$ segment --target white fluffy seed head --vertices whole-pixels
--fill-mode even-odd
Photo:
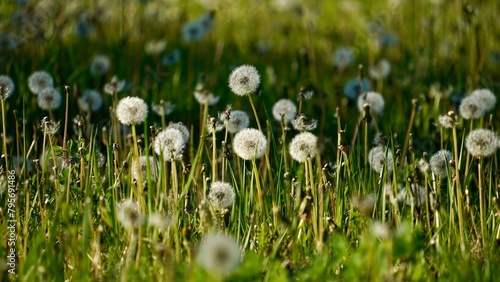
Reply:
[[[140,172],[138,168],[137,169],[136,161],[132,161],[132,176],[134,180],[139,180],[139,172],[141,173],[141,177],[144,183],[145,182],[146,182],[148,177],[151,178],[152,182],[156,181],[157,175],[157,165],[155,161],[153,156],[149,156],[149,160],[150,172],[148,175],[147,170],[147,157],[142,155],[139,159]]]
[[[452,155],[450,151],[446,150],[440,150],[431,157],[430,162],[431,170],[437,177],[442,178],[447,176],[447,166],[448,168],[449,163],[452,159]]]
[[[182,155],[182,153],[184,146],[184,140],[182,134],[178,129],[172,128],[168,128],[161,131],[155,138],[153,146],[156,153],[160,156],[163,156],[164,161],[170,161],[179,159]]]
[[[235,133],[240,131],[243,129],[248,128],[250,121],[248,114],[246,112],[238,110],[235,110],[230,112],[229,120],[226,121],[226,123],[227,129],[229,133]]]
[[[41,109],[46,110],[53,110],[59,108],[61,104],[62,98],[62,97],[59,91],[51,87],[47,87],[40,92],[38,93],[37,100],[38,105]]]
[[[179,123],[170,123],[167,128],[171,128],[179,130],[181,132],[184,144],[188,143],[190,138],[190,132],[188,128],[181,122],[177,122]]]
[[[482,117],[485,113],[485,106],[484,104],[478,96],[474,95],[469,95],[461,101],[461,103],[459,107],[459,112],[462,117],[467,120],[472,119],[477,119]]]
[[[101,95],[98,91],[94,90],[89,89],[91,90],[85,90],[82,95],[82,96],[78,98],[78,105],[81,111],[85,112],[90,111],[94,112],[98,111],[102,107],[103,101],[102,95]]]
[[[109,57],[105,55],[96,55],[92,60],[90,66],[90,73],[94,76],[101,76],[108,72],[110,68],[111,63]]]
[[[385,104],[382,95],[376,92],[366,92],[358,97],[358,108],[360,112],[364,112],[364,105],[367,104],[370,106],[370,112],[376,116],[380,116],[383,113]]]
[[[8,98],[13,93],[15,89],[15,85],[13,81],[9,76],[5,75],[0,75],[0,99],[2,99],[4,100]]]
[[[249,160],[262,157],[265,153],[267,149],[267,140],[264,134],[260,131],[256,129],[251,128],[247,128],[242,130],[237,133],[234,138],[233,143],[234,152],[242,159]]]
[[[122,91],[125,87],[126,81],[124,80],[120,80],[116,77],[118,76],[113,76],[110,82],[106,83],[103,89],[105,93],[106,93],[110,95],[114,95],[117,93]]]
[[[200,245],[197,260],[199,264],[209,272],[220,277],[223,277],[229,274],[237,267],[240,262],[241,258],[240,246],[230,237],[220,234],[209,234]]]
[[[467,135],[465,144],[468,152],[475,157],[486,157],[494,154],[497,148],[498,142],[498,138],[495,132],[487,129],[477,129],[472,131]]]
[[[215,209],[220,210],[231,207],[234,201],[235,194],[232,186],[229,183],[217,181],[211,184],[210,191],[208,195],[208,199],[210,203]]]
[[[407,192],[407,190],[403,188],[398,192],[397,199],[399,201],[404,201],[407,206],[411,206],[412,204],[417,207],[420,207],[425,204],[426,198],[425,189],[424,187],[419,185],[411,184],[410,189],[411,190]]]
[[[282,116],[286,124],[295,118],[297,114],[297,108],[294,102],[288,99],[281,99],[275,103],[272,109],[272,112],[275,119],[281,122],[282,118]]]
[[[197,102],[203,105],[207,104],[210,106],[217,104],[220,98],[219,96],[216,96],[211,92],[205,89],[201,88],[200,89],[196,89],[194,93],[194,96]]]
[[[175,104],[172,103],[168,101],[165,101],[161,100],[159,104],[152,104],[151,107],[154,112],[160,116],[164,116],[169,115],[172,113],[175,108]]]
[[[496,97],[494,93],[491,90],[487,89],[477,89],[472,92],[471,95],[477,97],[480,102],[482,102],[485,112],[489,111],[495,108],[496,102]]]
[[[301,163],[305,162],[309,158],[314,158],[317,148],[317,138],[314,134],[307,132],[303,132],[296,135],[291,141],[289,147],[289,151],[292,158],[296,161]]]
[[[369,73],[370,77],[376,80],[381,79],[386,77],[390,74],[391,70],[391,66],[388,60],[386,59],[381,59],[376,65],[369,68]]]
[[[444,128],[453,128],[456,124],[456,122],[453,117],[452,117],[448,115],[440,115],[438,119],[439,125]]]
[[[54,86],[54,82],[52,77],[48,72],[44,71],[35,71],[35,72],[31,74],[28,78],[28,86],[31,92],[35,94],[36,95],[40,93],[43,90],[47,88],[51,88]]]
[[[131,229],[139,225],[142,221],[142,217],[138,209],[137,203],[131,199],[126,199],[117,205],[117,215],[118,221],[122,224],[125,229]]]
[[[116,110],[116,115],[118,119],[122,124],[127,125],[133,125],[142,123],[146,119],[148,112],[148,107],[144,100],[140,98],[136,97],[126,97],[121,99],[118,104]]]
[[[368,156],[369,162],[371,166],[376,172],[381,173],[385,166],[387,166],[386,168],[388,172],[392,172],[392,154],[390,150],[389,151],[387,147],[380,145],[382,146],[378,146],[371,149]]]
[[[248,65],[243,65],[233,70],[229,77],[229,86],[233,93],[240,96],[245,96],[252,93],[255,93],[260,84],[260,76],[257,70],[254,66]]]

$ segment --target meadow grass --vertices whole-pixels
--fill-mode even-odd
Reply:
[[[0,75],[8,75],[16,85],[13,93],[1,78],[2,148],[0,195],[0,281],[338,281],[419,281],[438,280],[499,281],[495,270],[500,261],[500,181],[498,159],[499,108],[495,96],[473,90],[486,89],[499,93],[499,54],[497,16],[500,4],[493,1],[194,1],[68,1],[44,0],[0,2]],[[60,100],[35,93],[31,75],[39,69],[48,72]],[[144,106],[129,104],[127,110],[119,109],[124,97],[142,98],[148,110],[144,117]],[[248,72],[231,82],[232,72],[242,65],[254,66],[258,77]],[[230,114],[238,109],[248,114],[249,125],[242,116]],[[285,97],[293,105],[272,106]],[[97,98],[84,92],[97,89]]]

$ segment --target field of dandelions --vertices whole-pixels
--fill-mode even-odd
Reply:
[[[500,167],[498,161],[500,108],[496,102],[500,87],[499,1],[391,0],[384,1],[210,0],[16,0],[0,2],[0,85],[1,119],[0,200],[0,281],[497,281],[500,252]]]

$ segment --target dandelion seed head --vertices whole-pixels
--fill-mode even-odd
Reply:
[[[498,142],[498,138],[496,133],[490,130],[486,129],[477,129],[472,131],[467,135],[465,145],[468,151],[472,156],[477,157],[487,157],[495,153],[497,146]]]
[[[317,120],[308,118],[304,115],[299,115],[299,116],[292,120],[291,123],[294,129],[301,132],[306,131],[311,131],[317,128]]]
[[[314,134],[307,132],[303,132],[296,135],[291,141],[289,147],[289,151],[292,158],[296,161],[301,163],[305,162],[309,158],[314,158],[317,148],[317,138]]]
[[[211,92],[205,89],[203,89],[203,85],[202,87],[201,84],[197,88],[194,93],[194,96],[197,102],[203,105],[207,104],[210,106],[217,104],[220,98],[219,96],[216,96]]]
[[[113,76],[110,82],[106,83],[103,90],[104,90],[104,92],[110,95],[115,95],[115,94],[120,92],[124,89],[125,85],[125,80],[120,80],[116,77],[118,76]]]
[[[167,128],[171,128],[179,130],[181,132],[183,140],[184,143],[188,143],[190,139],[190,132],[186,125],[185,126],[182,122],[179,122],[175,123],[170,123]]]
[[[241,158],[245,160],[257,159],[263,156],[267,149],[268,143],[266,138],[264,134],[260,131],[256,129],[251,128],[243,129],[237,133],[234,138],[233,143],[234,152]]]
[[[412,204],[417,207],[420,207],[425,204],[426,198],[425,190],[423,186],[412,184],[411,183],[410,188],[411,190],[409,194],[406,189],[402,189],[398,192],[397,199],[399,202],[404,201],[407,206],[411,206]]]
[[[215,209],[220,210],[231,207],[234,201],[235,194],[232,186],[229,183],[217,181],[216,182],[212,182],[208,196],[208,199],[210,203]]]
[[[98,111],[102,107],[103,101],[102,95],[99,92],[95,90],[90,89],[84,91],[81,97],[78,98],[78,105],[81,111],[85,112],[90,111],[94,112]]]
[[[473,96],[477,97],[480,102],[482,102],[484,111],[487,112],[495,108],[496,102],[496,97],[495,95],[491,90],[487,89],[477,89],[471,93],[471,96]]]
[[[272,109],[272,111],[273,115],[276,120],[280,121],[284,119],[285,123],[289,122],[295,118],[297,114],[297,108],[294,102],[288,99],[281,99],[275,103]]]
[[[364,105],[367,104],[370,106],[370,110],[373,115],[379,116],[383,113],[385,104],[382,95],[376,92],[366,92],[358,97],[358,108],[360,112],[364,112]]]
[[[97,154],[97,165],[100,169],[101,168],[106,164],[106,158],[103,153],[99,152]]]
[[[443,178],[447,176],[447,168],[452,158],[451,152],[447,150],[440,150],[431,157],[430,162],[431,169],[434,174],[439,178]]]
[[[340,47],[336,49],[335,50],[333,54],[333,62],[335,67],[339,69],[343,69],[352,64],[354,60],[354,56],[353,52],[349,49],[345,47]]]
[[[150,40],[152,41],[148,41],[145,45],[145,51],[147,54],[155,56],[161,54],[164,50],[167,44],[168,43],[164,40]]]
[[[229,274],[239,265],[241,258],[240,246],[230,237],[220,234],[209,234],[200,245],[197,260],[200,265],[208,271],[218,276],[223,277]]]
[[[459,112],[462,117],[467,120],[472,119],[477,119],[482,117],[485,113],[485,106],[478,96],[473,95],[469,95],[462,100],[459,107]]]
[[[9,96],[11,96],[15,89],[15,85],[13,81],[9,76],[5,75],[0,75],[0,99],[6,100]]]
[[[38,105],[41,109],[46,110],[52,110],[56,109],[60,107],[62,101],[62,97],[59,91],[52,87],[47,87],[40,92],[38,93],[37,100]]]
[[[168,101],[165,101],[161,100],[159,104],[152,104],[152,106],[151,107],[154,112],[160,116],[166,116],[171,114],[175,108],[175,104],[172,103]]]
[[[164,215],[160,213],[153,213],[148,216],[148,222],[147,222],[149,226],[159,230],[166,230],[171,226],[173,222],[172,218]]]
[[[131,229],[141,224],[141,215],[138,209],[138,206],[136,202],[130,199],[126,199],[117,205],[117,216],[118,220],[122,225],[125,229]]]
[[[426,160],[424,159],[420,159],[418,163],[419,170],[423,173],[428,173],[431,169],[430,163]]]
[[[252,93],[256,92],[260,84],[260,76],[257,70],[254,66],[248,65],[242,65],[233,70],[229,77],[229,86],[233,93],[240,96],[245,96]]]
[[[390,74],[391,70],[391,66],[388,60],[386,59],[381,59],[376,65],[369,68],[369,74],[372,79],[378,80],[384,78],[385,78]]]
[[[376,171],[377,173],[381,173],[385,166],[387,166],[386,168],[388,172],[392,172],[392,152],[389,150],[384,146],[376,146],[370,150],[368,157],[370,165],[371,165],[372,169]]]
[[[164,160],[170,162],[170,161],[179,159],[182,155],[184,147],[184,141],[182,133],[178,129],[172,128],[168,128],[161,131],[156,137],[154,141],[153,148],[157,155],[162,156]]]
[[[248,115],[246,112],[238,110],[234,110],[230,112],[229,120],[226,121],[226,123],[227,129],[229,133],[235,133],[240,131],[246,128],[250,125],[250,120]]]
[[[31,92],[35,94],[36,95],[40,93],[42,91],[47,88],[53,88],[54,84],[54,82],[52,77],[48,72],[44,71],[35,71],[35,72],[31,74],[28,78],[28,86]]]
[[[108,56],[104,55],[100,54],[102,55],[96,55],[92,60],[90,64],[90,71],[91,75],[96,76],[101,76],[105,74],[109,71],[111,63],[111,62]]]
[[[389,229],[387,225],[378,221],[374,221],[371,226],[371,231],[373,235],[382,240],[388,239],[390,237],[390,233]]]
[[[148,177],[152,179],[150,181],[155,182],[157,178],[157,166],[156,161],[155,161],[153,156],[149,156],[149,160],[150,172],[148,175],[147,170],[147,162],[148,158],[144,155],[139,158],[139,162],[141,177],[144,183],[145,182],[146,182]],[[139,180],[139,170],[137,167],[136,161],[132,161],[132,176],[134,180]]]
[[[139,124],[145,121],[147,117],[148,111],[148,107],[144,100],[140,98],[136,97],[129,97],[124,98],[120,100],[116,108],[116,115],[118,119],[122,124],[127,125],[132,125]]]
[[[438,119],[439,125],[444,128],[453,128],[457,123],[453,117],[448,115],[440,115]]]

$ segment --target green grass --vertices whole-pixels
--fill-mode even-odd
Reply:
[[[499,65],[490,55],[499,53],[497,16],[500,4],[492,1],[303,1],[288,10],[278,11],[270,1],[216,1],[207,8],[197,1],[151,1],[143,5],[136,1],[33,1],[21,8],[7,0],[0,3],[0,29],[17,39],[18,47],[6,51],[0,44],[0,73],[11,77],[17,87],[13,95],[4,101],[5,148],[2,142],[2,175],[0,205],[0,281],[107,281],[111,280],[136,281],[428,281],[495,281],[499,257],[500,223],[498,152],[479,160],[469,156],[464,142],[471,129],[486,128],[498,133],[500,111],[498,105],[472,124],[458,115],[459,98],[481,87],[500,93]],[[281,97],[296,101],[302,87],[315,92],[312,99],[301,102],[301,113],[319,122],[313,132],[318,138],[318,151],[305,163],[297,163],[289,156],[288,147],[297,130],[283,130],[282,123],[273,118],[272,107]],[[254,162],[241,159],[232,150],[233,135],[222,132],[206,134],[206,116],[215,117],[229,107],[249,113],[251,128],[258,128],[257,117],[268,142],[267,154]],[[389,60],[392,69],[388,77],[371,82],[372,89],[381,93],[385,101],[384,113],[367,124],[367,117],[343,93],[344,84],[356,76],[368,77],[368,69],[383,58]],[[198,247],[211,233],[223,233],[235,239],[243,256],[237,268],[222,277],[199,265]],[[50,113],[62,128],[55,134],[44,134],[39,125],[49,112],[40,109],[28,86],[28,76],[37,69],[49,72],[63,97],[62,106]],[[183,122],[192,133],[181,160],[166,163],[151,147],[164,122]],[[128,96],[139,96],[150,106],[146,121],[135,126],[138,143],[127,128],[117,131],[119,124],[113,111],[117,101]],[[262,76],[259,91],[251,95],[257,118],[248,97],[237,96],[228,88],[228,77],[235,66],[253,64]],[[212,29],[198,42],[183,42],[180,30],[184,24],[211,9],[216,11]],[[223,212],[215,211],[206,198],[212,181],[223,179],[234,187],[235,203]],[[447,177],[435,181],[431,172],[420,172],[418,162],[442,149],[450,150],[454,163],[447,166]],[[366,161],[377,132],[381,132],[394,159],[378,174]],[[151,166],[143,176],[144,189],[131,179],[135,144],[139,155],[153,156],[158,162],[158,179],[151,179]],[[118,204],[131,198],[139,202],[140,223],[126,229],[118,218]],[[77,101],[85,89],[96,89],[103,94],[104,104],[99,112],[80,112]],[[412,184],[424,187],[426,203],[407,205],[386,195],[386,185],[395,194],[401,189],[412,195]],[[8,273],[9,235],[9,214],[15,215],[16,276]],[[112,66],[104,76],[92,76],[89,71],[90,59],[99,53],[109,56]],[[335,68],[332,59],[334,50],[344,46],[353,51],[355,61],[344,69]],[[217,104],[206,107],[198,104],[193,95],[198,83],[221,99]],[[398,37],[395,44],[381,47],[372,29],[375,23]],[[126,89],[112,96],[101,91],[113,75],[128,82]],[[94,29],[88,38],[79,38],[74,31],[84,10]],[[457,114],[456,134],[438,125],[438,117],[452,110]],[[176,105],[173,113],[162,118],[151,110],[151,104],[169,100]],[[147,41],[166,39],[166,50],[155,56],[143,51]],[[177,49],[181,52],[180,61],[168,66],[160,64],[163,56]],[[450,96],[441,98],[432,95],[431,84],[454,88]],[[167,228],[152,227],[147,220],[151,214],[161,214]],[[27,26],[12,21],[12,14],[26,13]],[[15,169],[14,155],[24,159],[25,169]],[[484,211],[480,213],[479,181],[482,185]],[[9,175],[15,175],[14,191],[8,191]],[[64,84],[69,86],[68,109],[65,105]],[[99,152],[107,158],[105,164],[99,167]],[[84,119],[79,126],[73,121],[78,114]],[[68,142],[63,145],[66,117]],[[16,205],[8,207],[13,192]]]

